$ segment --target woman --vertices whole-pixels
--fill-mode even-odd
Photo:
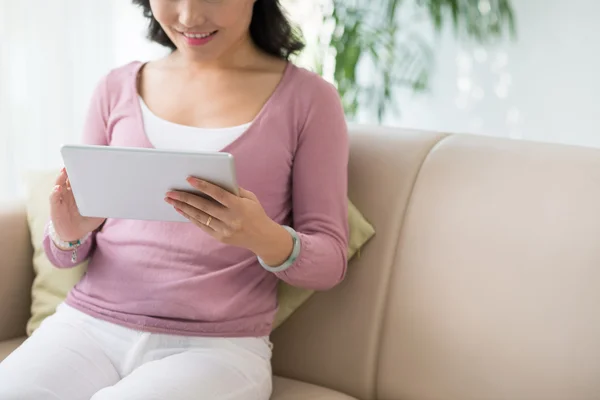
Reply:
[[[17,350],[0,365],[0,399],[114,400],[125,399],[244,399],[268,399],[272,391],[269,336],[276,309],[276,287],[279,280],[304,288],[324,290],[337,285],[345,275],[347,243],[347,130],[337,91],[319,77],[288,62],[288,57],[302,48],[276,0],[134,0],[149,19],[149,38],[174,50],[166,58],[147,63],[135,62],[110,72],[98,85],[92,100],[84,132],[84,144],[231,152],[235,158],[241,190],[239,197],[192,177],[188,183],[217,200],[218,204],[183,192],[165,193],[165,200],[192,223],[173,223],[87,218],[78,213],[65,170],[61,172],[50,198],[51,218],[44,241],[46,254],[57,267],[68,268],[90,258],[87,273],[53,315]]]

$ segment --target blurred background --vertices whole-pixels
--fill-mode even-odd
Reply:
[[[600,1],[590,0],[283,0],[291,17],[303,31],[308,49],[293,61],[319,73],[338,86],[349,121],[438,131],[468,133],[595,147],[600,147],[600,28],[596,23],[600,10]],[[146,41],[144,35],[146,23],[139,10],[127,0],[0,0],[0,201],[9,201],[23,196],[23,175],[28,171],[61,167],[60,144],[78,142],[90,95],[98,80],[111,69],[134,60],[148,60],[165,55],[165,50]]]

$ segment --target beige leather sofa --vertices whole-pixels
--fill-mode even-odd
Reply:
[[[317,294],[272,336],[275,344],[274,367],[276,378],[274,399],[498,400],[600,400],[600,151],[596,150],[468,136],[415,132],[362,126],[352,128],[352,144],[350,197],[376,228],[377,234],[350,267],[346,281],[332,291]],[[28,313],[31,279],[31,247],[23,208],[5,208],[0,217],[0,341],[0,359],[21,342]]]

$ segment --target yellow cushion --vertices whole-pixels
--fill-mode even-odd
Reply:
[[[87,265],[87,261],[71,269],[56,269],[45,256],[42,244],[44,227],[49,219],[49,204],[48,197],[53,187],[58,171],[45,171],[43,172],[31,172],[26,176],[28,220],[34,249],[34,256],[33,263],[35,274],[32,292],[32,298],[31,317],[27,326],[27,332],[30,336],[46,317],[53,314],[58,304],[64,300],[70,290],[81,278],[85,272]],[[274,322],[274,328],[278,327],[314,293],[312,290],[299,289],[281,282],[278,292],[279,309]],[[357,254],[362,246],[374,235],[374,229],[350,201],[348,211],[350,232],[348,252],[349,260]]]
[[[374,236],[375,232],[373,227],[364,217],[351,201],[348,201],[349,236],[348,253],[348,262],[356,255],[359,254],[361,248]],[[273,329],[277,328],[286,320],[305,302],[314,294],[314,291],[294,287],[281,281],[278,287],[278,298],[279,308],[274,320]]]
[[[28,173],[25,180],[27,193],[26,198],[26,205],[28,213],[28,221],[34,250],[33,261],[35,276],[32,288],[32,295],[31,316],[27,325],[27,332],[29,336],[39,326],[44,319],[54,313],[57,306],[65,299],[68,292],[82,277],[87,266],[87,262],[70,269],[57,269],[49,261],[45,255],[42,245],[43,234],[45,226],[49,219],[49,195],[53,187],[58,171],[38,171]]]

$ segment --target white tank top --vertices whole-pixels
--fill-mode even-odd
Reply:
[[[167,121],[155,115],[147,106],[141,97],[139,99],[141,107],[144,127],[147,136],[151,144],[157,149],[180,150],[205,151],[220,151],[226,147],[242,135],[249,127],[252,123],[226,128],[217,128],[213,129],[192,127],[178,124]]]

